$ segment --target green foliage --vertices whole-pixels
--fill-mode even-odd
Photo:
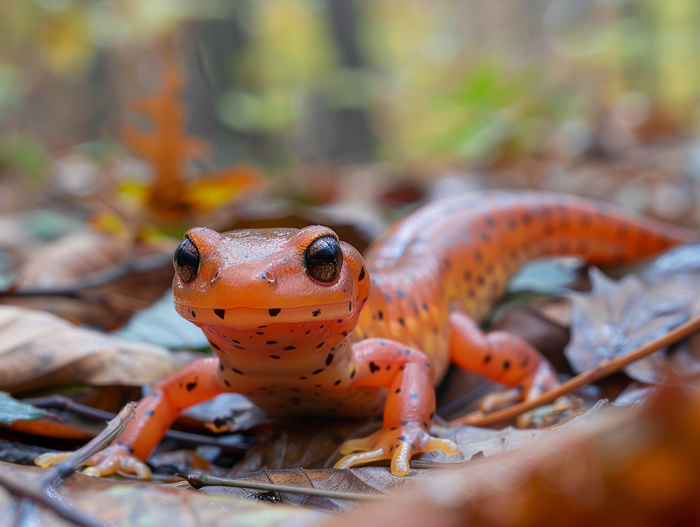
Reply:
[[[13,136],[0,138],[0,164],[10,165],[22,173],[34,180],[38,180],[43,173],[49,161],[49,154],[41,142],[31,137]]]
[[[34,420],[47,416],[48,412],[17,400],[12,397],[6,392],[0,392],[0,423],[9,425],[19,420]]]
[[[540,83],[542,76],[534,69],[527,69],[515,74],[506,73],[502,67],[492,63],[485,63],[470,70],[463,80],[459,89],[454,93],[436,98],[435,110],[443,115],[447,124],[444,133],[428,143],[428,150],[432,153],[450,153],[473,159],[490,157],[500,148],[507,144],[517,152],[536,149],[538,129],[543,123],[559,121],[568,111],[566,99],[559,93],[545,93]]]

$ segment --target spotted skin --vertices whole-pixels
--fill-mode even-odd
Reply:
[[[353,247],[341,242],[343,261],[338,277],[331,283],[319,283],[306,274],[304,251],[317,237],[337,235],[325,227],[239,231],[221,234],[205,228],[192,229],[185,235],[200,254],[195,279],[186,283],[176,274],[173,287],[177,312],[203,330],[218,358],[196,361],[159,385],[138,406],[137,415],[120,439],[94,461],[93,474],[104,475],[120,468],[144,476],[148,468],[142,463],[181,410],[222,392],[240,392],[271,415],[305,414],[359,417],[383,413],[383,429],[367,438],[349,441],[340,448],[345,457],[336,466],[347,467],[388,458],[393,474],[406,474],[412,455],[431,450],[456,453],[455,444],[428,435],[435,406],[434,384],[442,378],[450,362],[512,388],[500,398],[492,396],[486,407],[508,399],[532,397],[557,383],[555,373],[539,353],[516,336],[500,332],[484,334],[477,325],[505,290],[507,281],[525,260],[548,255],[581,255],[594,265],[632,261],[693,238],[689,231],[618,212],[603,204],[563,195],[528,192],[480,192],[446,199],[424,206],[397,223],[371,246],[364,261]]]

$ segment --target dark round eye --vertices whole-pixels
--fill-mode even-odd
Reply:
[[[339,275],[342,265],[343,260],[342,251],[339,243],[333,236],[324,236],[314,240],[307,248],[305,254],[306,271],[309,276],[318,282],[329,283],[334,281]]]
[[[200,258],[198,248],[187,238],[176,248],[174,255],[174,267],[182,282],[187,283],[193,281],[197,275]]]

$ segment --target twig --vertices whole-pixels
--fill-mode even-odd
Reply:
[[[31,288],[21,289],[11,288],[0,292],[0,297],[31,297],[56,296],[80,299],[90,295],[83,290],[106,285],[131,274],[144,273],[171,265],[172,258],[171,254],[156,253],[142,256],[130,260],[128,259],[104,269],[90,273],[80,278],[78,282],[69,287],[54,289]]]
[[[57,494],[51,485],[56,479],[66,477],[96,453],[103,449],[115,438],[122,433],[127,423],[135,416],[134,403],[128,403],[101,433],[68,458],[48,469],[38,478],[26,483],[15,480],[0,472],[0,485],[17,497],[21,498],[19,510],[24,512],[18,517],[28,514],[31,503],[37,503],[52,511],[60,517],[80,527],[105,527],[105,524],[98,521]]]
[[[22,401],[42,409],[56,409],[70,411],[78,415],[97,420],[112,420],[116,415],[115,413],[95,408],[76,402],[68,397],[60,394],[53,394],[48,396],[42,397],[22,399]],[[225,443],[218,438],[200,434],[169,429],[165,434],[164,438],[170,439],[186,445],[202,445],[215,446],[227,452],[240,453],[245,452],[250,449],[248,445],[233,445]]]
[[[223,486],[256,489],[271,492],[288,493],[324,497],[332,499],[363,500],[371,500],[382,499],[387,496],[383,494],[366,494],[336,491],[313,488],[278,485],[271,483],[256,482],[234,479],[224,478],[202,474],[180,475],[185,478],[191,486],[197,489],[207,486]]]
[[[523,413],[554,401],[560,397],[609,375],[619,370],[625,366],[663,348],[675,343],[687,337],[700,330],[700,315],[684,323],[670,331],[666,334],[643,345],[631,352],[615,359],[602,361],[594,367],[572,378],[553,389],[531,400],[525,401],[504,409],[485,414],[479,411],[471,413],[466,416],[451,421],[450,425],[459,425],[486,426],[517,417]]]
[[[108,423],[106,428],[86,444],[75,452],[70,457],[46,470],[42,478],[42,484],[45,486],[49,485],[58,478],[63,478],[67,476],[93,456],[105,448],[117,437],[123,432],[127,424],[135,416],[135,403],[131,402],[126,405],[117,415],[117,416]]]

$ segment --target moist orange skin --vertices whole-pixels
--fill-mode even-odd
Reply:
[[[173,287],[177,312],[203,329],[217,357],[193,363],[159,385],[138,405],[137,416],[121,437],[121,443],[96,462],[132,455],[144,460],[183,409],[222,392],[240,392],[272,415],[305,414],[359,417],[384,413],[384,427],[370,438],[348,442],[341,451],[348,454],[337,466],[345,467],[388,458],[394,474],[406,474],[411,455],[429,450],[457,451],[451,442],[431,438],[428,432],[435,406],[433,385],[442,378],[450,362],[510,387],[519,387],[520,398],[531,397],[557,383],[556,375],[537,351],[517,337],[500,332],[483,334],[477,324],[505,291],[507,281],[525,260],[548,255],[582,255],[592,264],[622,263],[651,255],[695,236],[688,231],[647,219],[623,214],[604,204],[562,195],[530,192],[481,192],[454,197],[426,205],[396,224],[371,246],[364,260],[350,245],[342,244],[344,262],[338,280],[330,285],[319,284],[306,275],[303,253],[314,238],[335,233],[324,227],[219,233],[203,228],[191,229],[186,235],[199,251],[201,259],[196,279],[186,284],[176,275]]]

